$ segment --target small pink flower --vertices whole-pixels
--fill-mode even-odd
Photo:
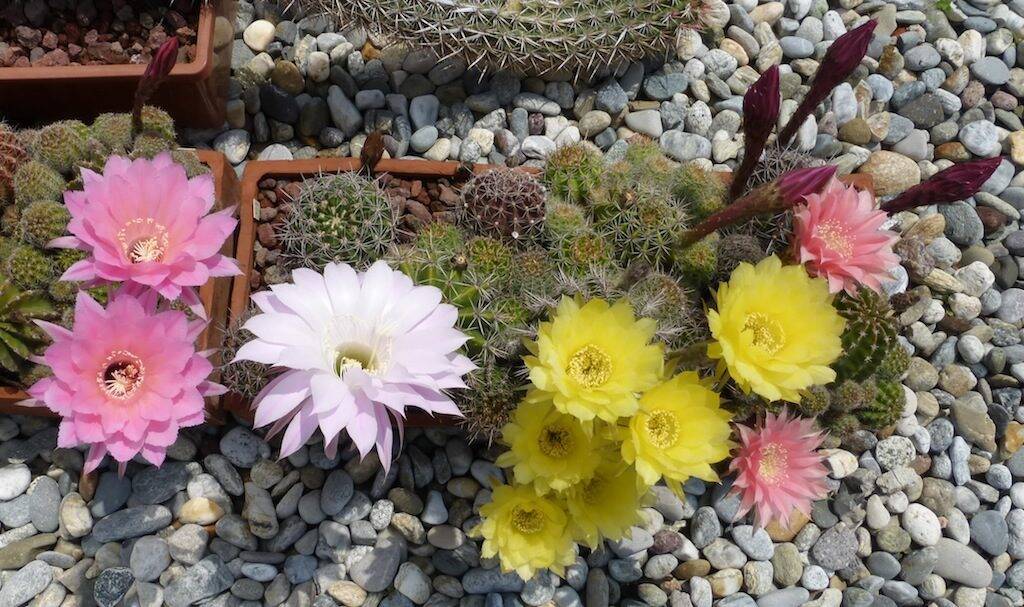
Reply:
[[[861,284],[878,292],[889,271],[900,261],[891,249],[897,238],[897,234],[880,228],[887,219],[887,214],[875,208],[874,197],[870,194],[833,180],[821,193],[806,195],[806,204],[796,208],[794,214],[794,236],[800,262],[806,263],[811,274],[826,278],[832,293],[845,290],[853,295]]]
[[[224,393],[224,387],[206,380],[213,367],[204,354],[196,352],[194,342],[206,325],[203,321],[189,321],[184,312],[174,310],[157,311],[155,294],[142,299],[120,293],[114,295],[106,309],[84,292],[78,292],[72,331],[44,321],[36,321],[54,339],[39,361],[52,369],[53,376],[38,381],[28,391],[33,399],[28,404],[45,406],[62,417],[56,446],[67,448],[89,443],[90,448],[85,465],[86,472],[94,470],[108,453],[119,463],[122,471],[126,463],[139,454],[152,465],[160,465],[164,460],[167,448],[174,443],[181,428],[198,425],[204,421],[204,397]]]
[[[134,294],[150,288],[169,300],[181,299],[199,314],[203,313],[195,288],[204,284],[212,277],[232,276],[241,273],[235,261],[218,252],[236,226],[232,208],[208,215],[214,204],[214,185],[210,174],[187,179],[185,169],[164,152],[152,160],[110,156],[101,175],[86,169],[82,169],[83,191],[65,191],[65,201],[71,215],[68,229],[72,235],[51,241],[51,246],[80,249],[89,253],[89,257],[71,266],[60,279],[64,280],[99,282],[123,282]]]
[[[741,443],[738,452],[730,465],[730,471],[737,473],[732,490],[741,496],[740,517],[755,508],[755,522],[762,527],[773,520],[788,526],[790,516],[794,509],[809,515],[811,502],[826,496],[827,488],[824,482],[827,472],[822,462],[822,458],[816,451],[823,439],[820,433],[814,431],[810,420],[792,417],[785,410],[778,416],[768,413],[762,427],[758,429],[737,425]]]

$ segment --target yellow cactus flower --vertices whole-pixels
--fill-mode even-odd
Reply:
[[[510,449],[501,454],[495,462],[500,466],[513,468],[516,484],[528,485],[532,483],[537,493],[543,494],[551,490],[561,491],[583,480],[590,478],[601,460],[597,452],[604,442],[600,436],[596,436],[576,418],[555,409],[549,394],[535,392],[522,401],[513,414],[513,419],[503,428],[503,440]]]
[[[624,461],[634,465],[639,476],[648,485],[653,485],[663,478],[672,486],[684,482],[691,476],[708,481],[717,481],[717,475],[710,465],[728,457],[732,445],[730,439],[729,413],[720,408],[719,395],[708,387],[695,372],[684,372],[646,392],[640,400],[638,411],[623,430],[621,453]]]
[[[659,381],[663,368],[663,347],[651,343],[657,324],[651,319],[635,319],[630,305],[623,300],[611,306],[603,299],[593,299],[583,305],[564,296],[550,322],[540,323],[537,341],[527,343],[532,356],[524,356],[530,379],[539,390],[551,393],[554,407],[587,422],[597,417],[609,422],[631,415],[637,410],[637,393],[648,389]]]
[[[564,569],[575,562],[576,552],[568,516],[562,503],[550,497],[538,496],[531,486],[517,486],[499,485],[494,487],[491,501],[479,509],[483,520],[473,534],[484,539],[481,552],[484,558],[498,557],[503,571],[516,571],[522,579],[529,580],[538,569],[549,569],[560,575],[564,575]]]
[[[709,325],[715,342],[708,346],[708,356],[719,360],[719,373],[727,372],[745,393],[752,391],[770,401],[785,400],[799,403],[801,390],[833,381],[837,374],[829,367],[842,353],[841,336],[845,322],[834,308],[827,281],[810,277],[801,265],[783,266],[778,257],[771,256],[754,265],[743,263],[734,270],[728,282],[720,285],[716,295],[717,310],[708,311]]]
[[[603,539],[620,540],[635,525],[640,522],[642,502],[646,490],[633,467],[624,465],[620,462],[605,461],[598,468],[593,477],[574,486],[565,493],[568,508],[575,526],[577,539],[595,549]]]

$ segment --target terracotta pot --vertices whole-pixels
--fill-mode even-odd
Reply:
[[[47,123],[58,119],[73,118],[91,120],[100,113],[130,111],[135,89],[146,68],[145,64],[0,68],[0,118],[28,125]],[[220,48],[215,48],[215,32],[218,19],[222,20],[222,26],[233,27],[236,0],[216,0],[202,8],[197,28],[196,59],[188,63],[178,63],[150,103],[168,111],[180,126],[208,128],[221,127],[225,116],[225,105],[231,62],[232,40]]]
[[[250,302],[250,284],[249,277],[253,268],[253,248],[256,238],[256,218],[258,211],[259,182],[266,178],[273,177],[296,180],[324,173],[333,173],[360,170],[361,162],[354,158],[315,158],[317,159],[282,161],[252,161],[247,163],[241,184],[239,229],[235,254],[243,273],[233,280],[228,323],[244,314]],[[404,178],[420,178],[428,180],[455,177],[460,167],[460,163],[419,160],[382,160],[376,167],[376,173],[387,173]],[[227,393],[220,401],[225,414],[229,412],[244,420],[252,421],[253,413],[248,400],[234,393]],[[453,420],[443,416],[435,417],[412,410],[407,425],[421,427],[452,425]],[[854,174],[841,179],[862,189],[873,192],[873,184],[869,175]],[[487,165],[475,165],[474,172],[481,172],[493,167]],[[719,173],[724,182],[728,182],[732,173]]]
[[[197,340],[197,350],[218,349],[210,358],[216,367],[219,362],[219,348],[223,336],[230,295],[230,279],[211,279],[199,289],[199,295],[210,320],[209,325]],[[208,150],[195,150],[200,160],[210,168],[214,179],[216,200],[215,209],[221,209],[238,204],[239,182],[232,166],[221,153]],[[50,410],[43,407],[26,407],[16,404],[30,397],[24,390],[7,387],[0,387],[0,414],[15,414],[42,417],[57,417]],[[222,249],[222,254],[231,255],[234,249],[234,238],[229,238]],[[208,399],[208,416],[219,412],[214,399]]]

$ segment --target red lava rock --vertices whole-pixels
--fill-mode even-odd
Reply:
[[[257,226],[257,236],[260,243],[264,246],[270,248],[276,248],[278,244],[277,236],[271,224],[264,223]]]

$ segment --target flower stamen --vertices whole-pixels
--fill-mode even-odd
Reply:
[[[770,443],[761,447],[759,452],[760,460],[758,467],[758,476],[766,483],[772,485],[777,485],[782,482],[787,478],[788,459],[788,451],[781,445],[777,443]]]
[[[646,419],[644,423],[650,442],[655,446],[661,449],[666,449],[672,447],[678,439],[679,432],[677,416],[672,412],[665,410],[659,410],[650,414]]]
[[[520,533],[526,535],[531,535],[542,531],[545,527],[543,514],[537,510],[518,505],[513,508],[511,515],[511,522],[513,527]]]
[[[785,333],[779,322],[760,312],[754,312],[747,315],[742,331],[751,331],[753,345],[770,355],[777,353],[785,344]]]
[[[165,227],[151,218],[136,218],[126,223],[117,234],[117,239],[125,256],[129,262],[133,264],[162,261],[169,246],[169,237]]]
[[[566,368],[566,373],[579,384],[587,388],[596,388],[605,384],[611,376],[612,370],[612,359],[608,354],[593,344],[587,344],[571,356]]]
[[[102,390],[113,399],[123,400],[131,397],[142,384],[145,377],[145,368],[140,359],[130,352],[121,350],[117,350],[110,353],[105,359],[106,363],[97,376],[97,381]]]
[[[570,429],[558,424],[551,424],[541,429],[537,442],[539,450],[545,455],[550,458],[558,459],[566,457],[573,449],[574,445],[574,441]]]
[[[817,236],[822,239],[831,250],[845,258],[852,256],[854,249],[852,236],[848,227],[833,219],[829,219],[821,222],[817,225],[816,230]]]

